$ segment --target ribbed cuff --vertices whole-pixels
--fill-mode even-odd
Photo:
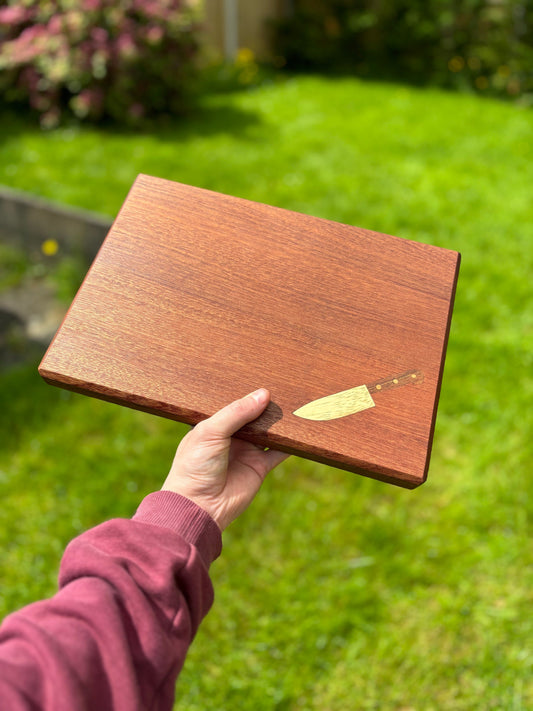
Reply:
[[[218,526],[209,514],[192,501],[174,492],[165,490],[151,493],[143,499],[134,516],[133,520],[171,529],[191,544],[195,546],[208,566],[219,556],[222,549],[222,539],[221,532]]]

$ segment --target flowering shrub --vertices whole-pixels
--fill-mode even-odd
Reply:
[[[40,114],[42,126],[49,127],[56,125],[65,112],[71,112],[80,119],[97,120],[106,117],[131,123],[161,112],[175,113],[183,110],[184,96],[194,71],[194,63],[199,47],[197,35],[197,3],[192,0],[12,0],[8,4],[0,2],[0,86],[7,101],[26,102]]]

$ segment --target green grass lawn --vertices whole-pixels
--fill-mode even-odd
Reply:
[[[334,711],[524,710],[533,708],[533,548],[532,536],[533,388],[533,112],[489,100],[389,84],[307,77],[286,79],[248,92],[211,96],[183,122],[137,133],[70,126],[44,134],[6,113],[0,137],[0,183],[112,215],[116,213],[137,173],[143,172],[462,251],[463,258],[428,483],[412,493],[292,457],[272,474],[251,508],[226,532],[224,554],[212,567],[217,601],[196,638],[178,686],[178,708],[257,711],[275,709]],[[53,592],[61,550],[72,536],[110,516],[130,516],[141,497],[161,484],[184,426],[57,390],[40,382],[33,365],[4,376],[0,383],[1,613]]]

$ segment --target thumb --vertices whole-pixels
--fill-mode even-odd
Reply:
[[[203,436],[207,438],[224,439],[231,437],[234,433],[246,424],[257,418],[265,409],[270,399],[270,394],[268,390],[262,388],[242,398],[231,403],[220,410],[208,419],[201,422],[196,429],[200,427]]]

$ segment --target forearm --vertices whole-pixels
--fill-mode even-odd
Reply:
[[[65,551],[60,570],[60,591],[52,599],[33,604],[8,617],[0,629],[0,697],[10,709],[110,709],[170,709],[173,703],[175,682],[197,628],[212,603],[213,593],[207,570],[220,551],[221,541],[219,529],[210,517],[191,502],[170,492],[157,492],[144,500],[133,520],[116,520],[103,524],[75,539]]]

